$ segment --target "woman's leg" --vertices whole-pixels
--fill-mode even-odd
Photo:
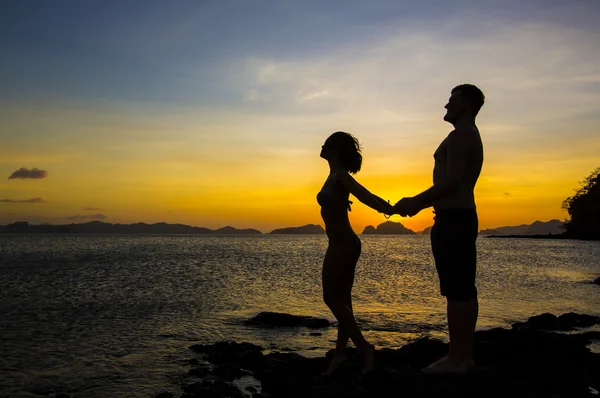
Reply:
[[[354,270],[360,254],[360,241],[356,245],[351,241],[343,242],[331,242],[325,257],[323,269],[323,290],[325,303],[330,309],[338,321],[338,336],[335,352],[327,374],[333,372],[345,357],[345,348],[349,337],[363,355],[365,372],[373,369],[373,355],[374,347],[365,340],[355,320],[352,307],[351,294],[354,278]]]
[[[340,266],[344,262],[341,254],[343,251],[336,246],[328,248],[323,265],[323,295],[325,303],[331,308],[330,304],[342,300],[352,313],[351,292],[354,276],[354,267],[350,267],[346,270]],[[334,315],[338,321],[337,338],[335,350],[328,369],[323,375],[332,375],[345,360],[347,356],[346,351],[346,347],[350,336],[345,325],[337,316],[334,311]]]
[[[336,353],[344,353],[348,341],[350,336],[345,328],[339,326],[341,324],[338,324],[338,334],[336,345]],[[349,290],[341,294],[343,301],[352,313],[353,318],[354,317],[352,305],[351,290],[352,286],[347,287],[346,285],[343,290]]]

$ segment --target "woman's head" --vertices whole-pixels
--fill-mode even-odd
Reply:
[[[321,155],[320,156],[327,160],[332,160],[336,159],[343,168],[348,172],[354,174],[358,172],[361,168],[362,162],[361,148],[358,140],[349,133],[338,131],[329,136],[322,147]]]

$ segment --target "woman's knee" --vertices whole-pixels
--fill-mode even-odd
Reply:
[[[323,295],[323,299],[325,304],[331,309],[337,307],[341,305],[345,305],[345,301],[344,301],[343,297],[342,297],[334,291],[328,292],[330,291],[325,291]]]

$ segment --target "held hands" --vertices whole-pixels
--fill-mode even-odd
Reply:
[[[382,213],[387,216],[391,216],[394,212],[393,207],[389,202],[390,201],[386,201],[378,197],[376,197],[378,200],[380,206],[379,207],[378,212]]]
[[[404,198],[399,201],[393,206],[388,202],[378,197],[377,197],[380,207],[378,211],[388,217],[394,214],[398,214],[403,217],[411,217],[417,214],[421,210],[421,206],[415,198]]]
[[[396,203],[393,207],[393,214],[398,214],[404,217],[408,216],[411,217],[417,214],[421,209],[419,204],[415,198],[403,198]]]

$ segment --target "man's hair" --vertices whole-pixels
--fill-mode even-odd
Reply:
[[[474,85],[470,84],[462,84],[457,86],[452,89],[451,93],[460,92],[460,95],[470,104],[473,111],[474,116],[476,116],[483,105],[485,100],[485,97],[483,93],[479,88]]]

